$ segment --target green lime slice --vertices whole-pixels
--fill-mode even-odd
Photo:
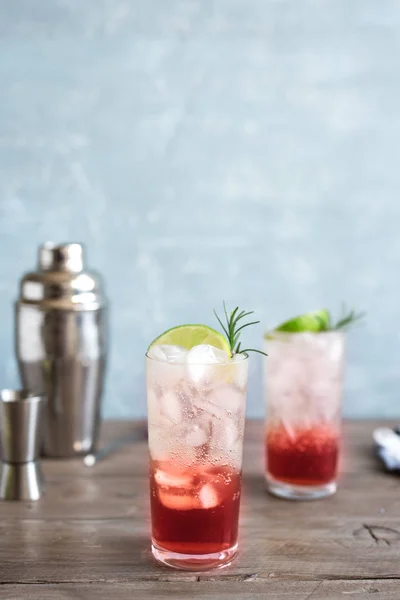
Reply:
[[[295,333],[304,332],[319,332],[328,330],[330,323],[330,313],[325,309],[318,309],[295,317],[276,327],[274,331]]]
[[[198,324],[188,324],[175,327],[168,330],[156,338],[150,345],[148,351],[152,346],[159,345],[177,345],[185,348],[189,350],[195,346],[202,344],[208,344],[225,351],[230,358],[231,353],[229,344],[226,338],[219,332],[207,326]]]

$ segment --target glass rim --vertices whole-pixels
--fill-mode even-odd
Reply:
[[[235,366],[248,361],[249,357],[248,353],[239,353],[244,357],[241,361],[237,362],[233,362],[229,360],[223,362],[213,363],[206,363],[202,362],[198,363],[190,363],[190,366],[215,367],[221,367],[231,365]],[[151,357],[146,350],[145,358],[156,363],[159,363],[176,367],[177,366],[189,366],[184,362],[180,362],[175,363],[164,360],[157,358]]]
[[[283,338],[295,337],[306,334],[313,337],[332,336],[339,336],[343,337],[348,333],[344,330],[338,330],[316,331],[314,332],[310,331],[306,331],[292,332],[284,331],[266,330],[263,337],[265,341]]]

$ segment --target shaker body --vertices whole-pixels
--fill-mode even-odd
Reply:
[[[17,304],[16,311],[17,326],[16,335],[16,343],[19,368],[23,386],[34,393],[44,393],[47,397],[43,419],[43,451],[45,455],[55,457],[68,457],[95,451],[98,438],[101,410],[101,401],[106,361],[106,308],[89,311],[66,311],[55,309],[44,312],[37,306]]]
[[[55,457],[68,457],[92,452],[96,449],[101,411],[101,401],[107,353],[107,302],[102,287],[101,277],[95,272],[85,270],[84,247],[76,243],[56,244],[49,242],[39,248],[37,270],[25,274],[21,279],[19,298],[16,304],[15,319],[15,347],[23,386],[31,392],[48,396],[43,418],[43,450],[45,455]]]

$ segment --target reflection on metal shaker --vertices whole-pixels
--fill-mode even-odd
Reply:
[[[95,451],[98,437],[101,414],[101,401],[107,354],[107,307],[99,276],[92,272],[84,271],[82,245],[74,243],[59,245],[47,243],[39,248],[39,258],[38,271],[24,274],[20,286],[20,297],[16,304],[16,350],[23,386],[33,393],[45,393],[48,399],[44,412],[43,429],[43,449],[45,455],[53,457],[67,457],[86,454]]]

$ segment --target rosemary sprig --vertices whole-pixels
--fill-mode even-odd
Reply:
[[[342,304],[341,314],[336,323],[332,322],[329,323],[329,330],[338,330],[343,329],[345,330],[352,326],[356,323],[361,321],[365,316],[366,312],[356,312],[355,308],[347,309],[345,304]]]
[[[245,323],[239,323],[246,317],[255,313],[252,311],[246,311],[244,310],[240,311],[239,306],[229,313],[224,302],[223,301],[223,306],[226,323],[225,325],[214,308],[214,313],[229,343],[231,352],[231,356],[240,353],[256,352],[267,356],[267,354],[259,350],[250,348],[242,349],[240,339],[242,332],[246,327],[260,323],[260,321],[253,321]]]

